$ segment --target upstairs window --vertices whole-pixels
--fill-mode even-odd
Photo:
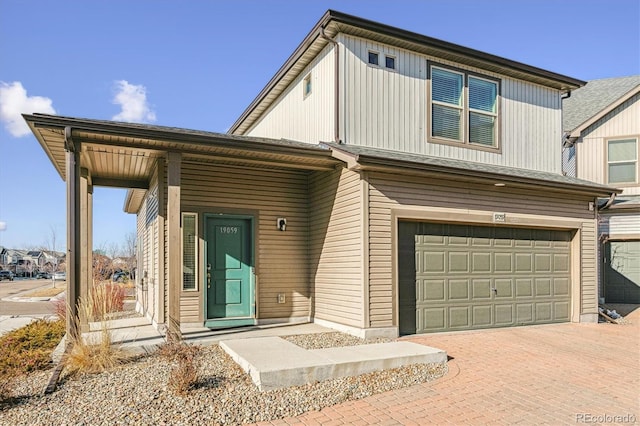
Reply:
[[[628,138],[624,139],[607,140],[607,162],[608,184],[617,184],[634,183],[638,182],[638,138]]]
[[[431,65],[430,69],[431,87],[431,137],[433,141],[461,143],[479,147],[498,148],[497,130],[498,126],[498,107],[499,85],[497,81],[487,78],[469,74],[465,72]]]
[[[312,90],[312,84],[311,73],[310,73],[304,78],[303,83],[303,97],[305,98],[311,94]]]
[[[369,64],[378,66],[379,64],[379,55],[377,52],[369,51],[368,54],[368,62]]]

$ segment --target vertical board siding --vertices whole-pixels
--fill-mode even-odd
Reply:
[[[340,35],[339,39],[344,47],[344,87],[343,104],[344,124],[343,137],[344,143],[436,156],[521,168],[561,173],[561,108],[560,91],[502,76],[497,74],[350,36]],[[467,148],[427,142],[428,128],[427,60],[454,67],[501,79],[500,130],[501,153],[486,152]],[[381,62],[386,54],[396,57],[396,71],[368,65],[368,50],[379,52]]]
[[[245,134],[251,136],[282,138],[317,144],[320,141],[333,141],[335,95],[334,94],[335,81],[334,54],[330,43],[319,54],[296,78],[260,118]],[[304,79],[311,72],[312,89],[311,94],[304,96],[303,89]]]
[[[362,213],[362,197],[360,177],[358,173],[342,169],[329,173],[314,173],[310,178],[309,191],[311,195],[309,219],[310,231],[310,280],[313,286],[314,301],[313,310],[313,317],[356,327],[363,327],[363,318],[362,235],[361,221]]]
[[[183,161],[181,173],[181,202],[183,211],[197,209],[204,212],[236,214],[258,213],[255,218],[256,256],[255,261],[258,291],[256,295],[260,319],[298,317],[309,317],[310,311],[308,241],[308,178],[305,172],[233,167]],[[287,218],[287,227],[285,233],[276,229],[276,220],[280,217]],[[190,319],[194,314],[193,301],[183,298],[182,306],[188,309]],[[280,292],[285,294],[286,303],[277,304],[277,296]],[[201,276],[198,289],[203,289]],[[199,313],[204,308],[198,306]]]
[[[577,174],[579,178],[607,185],[606,169],[607,165],[606,150],[606,140],[634,136],[638,138],[640,143],[640,101],[640,95],[636,95],[614,109],[583,131],[583,135],[576,145],[577,151]],[[623,186],[623,195],[640,195],[640,185]]]
[[[498,191],[479,184],[455,182],[444,179],[433,179],[391,175],[375,173],[369,176],[369,221],[370,243],[369,251],[370,271],[370,318],[372,327],[394,326],[393,310],[394,302],[392,267],[392,258],[397,255],[393,252],[391,209],[403,207],[437,207],[463,209],[472,212],[477,210],[536,215],[547,218],[571,218],[582,223],[582,262],[581,266],[582,282],[582,313],[594,313],[597,292],[596,259],[596,221],[587,207],[589,198],[572,198],[563,194],[543,193],[533,190],[520,190],[505,188]]]

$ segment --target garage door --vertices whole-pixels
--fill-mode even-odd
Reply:
[[[636,304],[640,303],[640,241],[611,241],[606,244],[605,249],[604,284],[605,301],[608,303],[631,303]]]
[[[399,325],[401,334],[423,333],[563,322],[569,321],[570,311],[570,232],[563,231],[409,222],[399,223]]]

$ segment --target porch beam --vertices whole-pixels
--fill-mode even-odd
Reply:
[[[149,189],[149,182],[146,180],[135,180],[127,179],[109,178],[93,177],[92,182],[94,186],[111,187],[133,189]]]
[[[180,221],[181,217],[180,208],[181,162],[181,154],[176,152],[168,152],[167,157],[167,196],[166,205],[167,237],[168,241],[167,248],[168,306],[167,324],[169,337],[181,339],[180,324],[180,293],[182,284],[181,261],[181,248]]]

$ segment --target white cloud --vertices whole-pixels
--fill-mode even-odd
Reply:
[[[57,113],[52,106],[52,100],[46,97],[34,96],[28,96],[26,91],[21,82],[16,81],[11,83],[0,82],[0,121],[4,123],[5,128],[15,137],[20,137],[25,136],[31,133],[21,114],[24,113],[30,114],[35,112],[51,114]]]
[[[115,82],[116,94],[112,103],[120,105],[121,109],[120,113],[112,117],[112,120],[130,122],[154,122],[156,118],[155,112],[151,110],[146,97],[146,88],[142,85],[134,85],[125,80],[120,80]]]

